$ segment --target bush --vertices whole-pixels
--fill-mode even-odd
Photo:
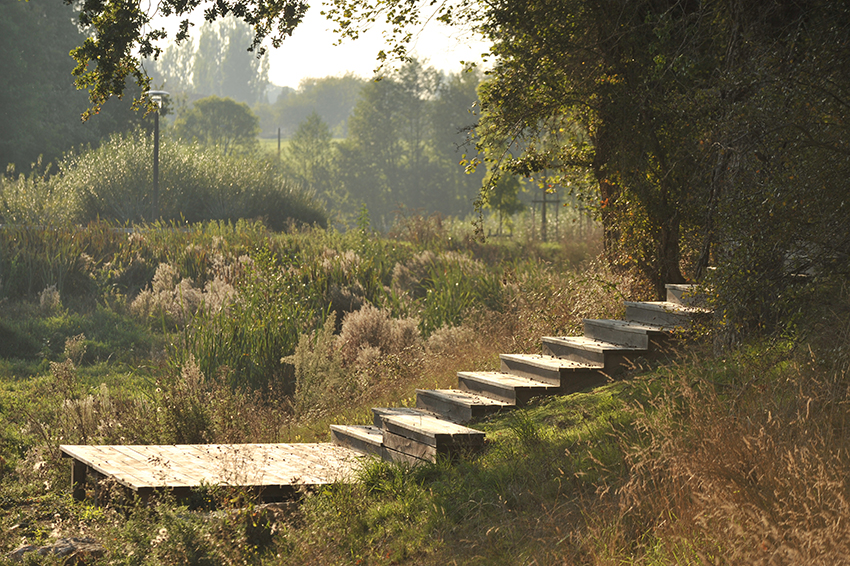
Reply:
[[[326,214],[308,193],[285,178],[279,165],[269,158],[254,154],[222,156],[217,149],[166,139],[161,143],[158,210],[155,215],[152,209],[152,170],[153,140],[141,130],[125,135],[115,135],[98,148],[67,155],[58,165],[58,174],[50,178],[32,175],[3,180],[0,186],[0,213],[6,223],[46,224],[66,221],[85,223],[99,219],[108,219],[125,224],[162,219],[170,221],[236,220],[242,218],[262,218],[271,229],[282,230],[292,223],[327,225]]]

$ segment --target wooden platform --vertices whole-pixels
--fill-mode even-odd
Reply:
[[[177,445],[61,445],[60,449],[65,457],[73,459],[71,472],[74,498],[80,500],[84,498],[86,477],[89,473],[111,479],[145,497],[155,490],[170,490],[178,497],[185,497],[194,488],[202,486],[226,486],[250,489],[266,499],[284,497],[302,489],[339,482],[351,481],[363,457],[362,453],[348,448],[326,443],[318,444],[301,443],[295,444]]]

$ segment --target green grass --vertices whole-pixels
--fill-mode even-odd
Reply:
[[[532,239],[479,243],[447,223],[409,218],[389,239],[364,231],[305,230],[277,235],[257,223],[208,223],[183,231],[160,225],[130,236],[101,224],[64,232],[0,234],[0,258],[25,257],[33,266],[48,262],[51,249],[77,250],[75,257],[61,258],[70,275],[62,289],[51,290],[50,269],[31,285],[4,283],[0,323],[0,552],[65,536],[92,536],[105,546],[104,564],[584,564],[755,563],[771,552],[795,552],[807,563],[835,563],[850,541],[846,528],[850,431],[846,297],[840,294],[807,333],[754,341],[716,357],[707,345],[694,344],[682,355],[592,391],[534,401],[526,408],[473,424],[487,432],[487,450],[473,458],[412,468],[384,463],[368,464],[355,485],[337,485],[306,496],[301,507],[259,507],[244,494],[220,490],[199,491],[189,509],[166,498],[144,505],[115,489],[104,509],[70,501],[67,461],[59,459],[57,445],[71,443],[277,442],[328,440],[328,423],[365,423],[372,406],[410,405],[416,388],[455,386],[458,370],[496,369],[498,352],[536,352],[541,334],[575,332],[583,319],[618,316],[624,296],[635,297],[641,288],[595,262],[575,263],[590,243],[541,244]],[[215,298],[211,284],[230,286],[240,299]],[[302,361],[300,376],[283,360],[292,353]],[[153,297],[146,311],[135,303],[145,292]],[[371,329],[381,329],[382,339],[369,342]],[[196,310],[183,310],[194,296]]]
[[[832,406],[847,394],[820,380],[828,374],[805,367],[816,351],[762,341],[718,360],[707,356],[703,348],[597,389],[567,396],[537,399],[524,409],[495,416],[473,425],[487,432],[487,449],[476,457],[415,467],[375,461],[363,467],[358,484],[332,486],[307,496],[298,508],[259,509],[236,494],[215,490],[205,495],[220,511],[190,510],[166,499],[147,506],[118,498],[103,512],[70,501],[32,483],[34,474],[65,490],[67,482],[48,466],[45,477],[27,471],[28,481],[13,486],[11,469],[0,483],[3,503],[17,511],[1,521],[26,522],[28,540],[47,540],[48,509],[61,514],[66,532],[83,527],[98,540],[109,541],[105,560],[122,564],[232,563],[265,564],[559,564],[700,564],[708,560],[732,564],[741,558],[749,564],[773,539],[760,539],[761,525],[780,530],[804,557],[807,544],[833,536],[788,510],[806,507],[834,517],[832,530],[841,524],[841,498],[806,499],[810,487],[845,489],[845,481],[833,475],[831,488],[817,478],[817,470],[788,469],[789,478],[769,472],[788,452],[770,449],[771,442],[791,448],[797,442],[781,432],[796,429],[812,434],[811,456],[838,468],[847,464],[843,449],[816,441],[828,428],[842,427]],[[789,391],[795,391],[829,419],[805,422],[788,411]],[[742,438],[762,459],[739,471],[734,456]],[[774,427],[770,443],[759,439],[757,430]],[[21,442],[7,426],[2,434],[9,443]],[[724,526],[735,523],[738,535],[725,535]],[[43,390],[51,385],[45,380],[30,383]],[[762,498],[769,492],[782,498],[774,502]],[[18,395],[22,388],[9,388],[7,394]],[[759,516],[775,507],[781,513]]]
[[[274,155],[278,155],[278,142],[277,138],[259,138],[258,140],[261,152]],[[282,158],[286,153],[289,142],[289,138],[282,138],[280,141],[280,151]],[[331,140],[334,143],[340,143],[345,138],[335,138]]]
[[[276,155],[278,154],[278,140],[275,138],[271,139],[265,138],[259,138],[260,150],[265,153]],[[280,139],[280,151],[282,156],[284,155],[287,149],[289,141],[288,139]]]

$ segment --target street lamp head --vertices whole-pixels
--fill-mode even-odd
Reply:
[[[158,90],[150,90],[143,93],[152,99],[151,100],[157,104],[157,108],[162,108],[163,102],[166,97],[170,96],[169,92]]]

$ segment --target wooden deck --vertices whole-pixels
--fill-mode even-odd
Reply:
[[[73,459],[71,472],[74,499],[84,499],[87,474],[109,478],[145,497],[157,490],[171,490],[177,497],[185,497],[194,488],[202,486],[225,486],[249,489],[266,499],[284,497],[300,489],[352,480],[363,457],[362,453],[343,447],[325,443],[319,444],[300,443],[293,444],[181,445],[117,445],[103,446],[81,445],[60,445],[63,456]]]

